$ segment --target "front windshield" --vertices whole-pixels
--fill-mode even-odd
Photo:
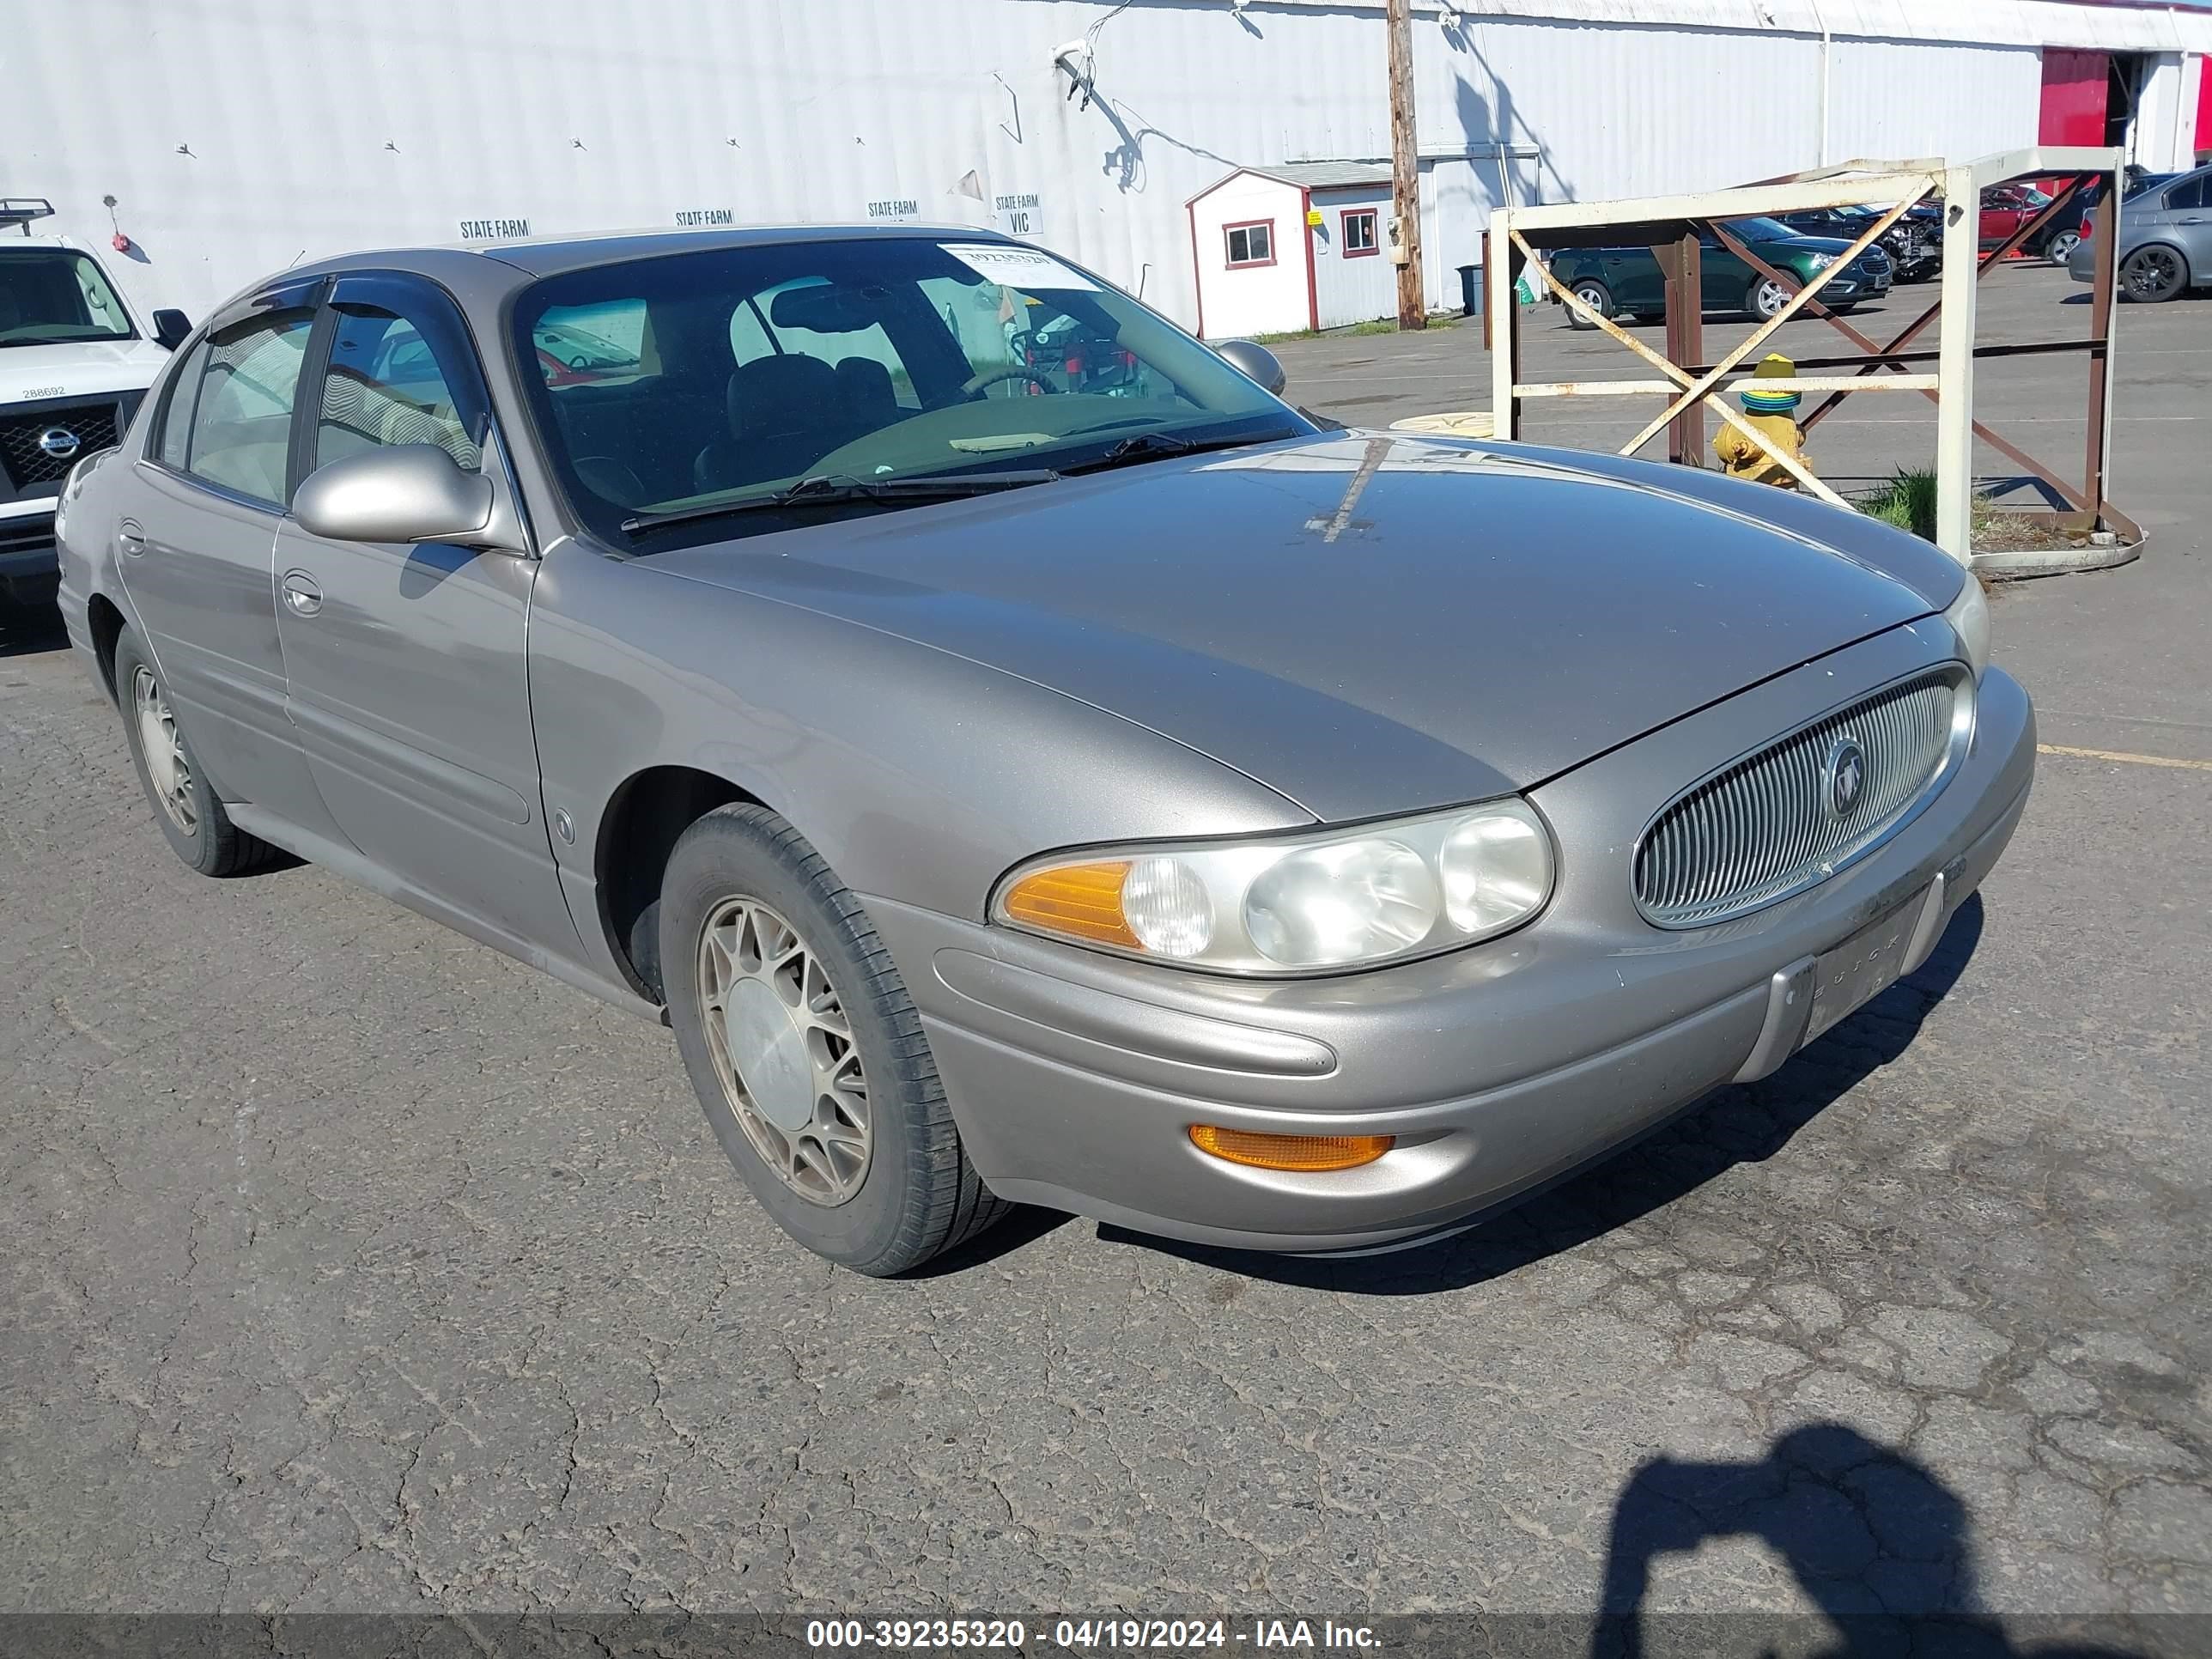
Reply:
[[[1192,444],[1255,441],[1312,430],[1308,422],[1145,306],[1028,246],[921,236],[822,240],[684,252],[591,268],[539,282],[517,299],[513,326],[545,450],[577,514],[599,534],[627,546],[641,520],[677,513],[687,521],[653,526],[635,543],[645,553],[693,541],[784,527],[780,515],[713,516],[815,477],[863,483],[1089,465],[1122,441],[1152,434]]]
[[[1765,242],[1791,239],[1802,234],[1771,217],[1757,216],[1729,221],[1729,228],[1740,240],[1748,242]]]
[[[136,335],[127,313],[97,264],[85,254],[70,249],[45,247],[0,248],[0,348],[131,338]]]

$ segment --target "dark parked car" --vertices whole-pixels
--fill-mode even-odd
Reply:
[[[1603,317],[1661,316],[1664,307],[1663,276],[1650,246],[1629,246],[1562,249],[1553,255],[1548,268],[1562,284]],[[1780,311],[1790,297],[1787,287],[1748,265],[1709,232],[1700,237],[1703,309],[1740,313],[1763,320]],[[1848,241],[1799,234],[1774,218],[1755,217],[1728,222],[1730,231],[1762,259],[1805,283],[1849,251]],[[1887,293],[1896,269],[1890,255],[1878,247],[1870,248],[1820,292],[1823,302],[1832,312],[1848,312],[1859,302]],[[1577,313],[1569,313],[1573,326],[1590,327]]]
[[[1280,371],[1258,347],[1207,348],[1092,273],[990,233],[853,228],[667,234],[371,253],[284,271],[236,298],[179,349],[119,446],[75,467],[61,499],[64,617],[92,682],[113,700],[155,823],[191,869],[245,875],[287,848],[653,1021],[665,1019],[716,1137],[769,1214],[815,1251],[871,1273],[909,1268],[1025,1200],[1226,1247],[1364,1250],[1460,1227],[1647,1132],[1722,1084],[1764,1078],[1928,956],[2008,843],[2032,785],[2034,717],[2022,688],[1989,660],[1989,612],[1978,581],[1927,542],[1784,491],[1614,457],[1319,428],[1272,393]],[[582,378],[539,356],[539,331],[586,316],[643,343],[630,368]],[[1135,358],[1101,386],[1066,366],[1076,338]]]
[[[1908,210],[1882,234],[1878,245],[1889,253],[1895,264],[1894,282],[1907,284],[1931,280],[1940,273],[1942,260],[1940,211]],[[1847,245],[1857,241],[1881,210],[1868,207],[1847,205],[1790,211],[1772,216],[1798,234],[1840,240]]]

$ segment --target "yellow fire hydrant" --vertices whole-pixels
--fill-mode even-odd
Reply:
[[[1802,399],[1796,391],[1762,392],[1757,383],[1761,380],[1794,378],[1796,372],[1793,361],[1779,354],[1768,354],[1755,368],[1750,380],[1741,388],[1741,398],[1747,421],[1781,451],[1809,471],[1811,464],[1802,447],[1802,434],[1791,413]],[[1716,453],[1729,476],[1795,489],[1797,481],[1765,451],[1732,425],[1723,425],[1713,441]]]

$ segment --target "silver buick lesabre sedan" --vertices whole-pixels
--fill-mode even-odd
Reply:
[[[197,872],[246,873],[287,850],[669,1025],[714,1133],[763,1206],[801,1243],[867,1273],[908,1269],[1027,1200],[1192,1240],[1279,1251],[1362,1250],[1461,1226],[1627,1142],[1726,1082],[1763,1077],[1926,955],[2012,835],[2033,775],[2033,712],[2019,684],[1991,665],[1982,591],[1935,548],[1804,498],[1690,471],[1539,448],[1327,430],[1278,398],[1280,372],[1255,348],[1208,349],[1094,275],[1023,243],[908,228],[645,235],[368,254],[287,271],[222,308],[177,354],[118,447],[77,466],[63,496],[64,605],[72,641],[118,708],[158,826]]]

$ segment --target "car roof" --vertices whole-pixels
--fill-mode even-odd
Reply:
[[[434,259],[459,252],[501,263],[537,278],[592,267],[676,253],[812,241],[892,240],[914,237],[952,237],[969,241],[1009,242],[1012,240],[995,230],[965,225],[934,225],[902,222],[876,224],[804,224],[691,229],[635,229],[366,251],[313,262],[284,273],[289,276],[373,268],[406,268],[429,255]]]

